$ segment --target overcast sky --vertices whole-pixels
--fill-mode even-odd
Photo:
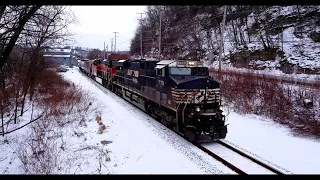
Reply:
[[[129,50],[130,46],[130,41],[133,37],[137,26],[138,26],[140,15],[136,13],[144,12],[147,8],[144,6],[112,6],[71,6],[73,11],[78,20],[76,24],[69,27],[71,32],[75,33],[76,44],[83,47],[103,49],[104,43],[108,44],[108,50],[110,50],[111,44],[111,38],[114,38],[114,32],[118,32],[116,42],[117,40],[116,50]]]

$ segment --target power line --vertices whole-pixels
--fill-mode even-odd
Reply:
[[[127,39],[129,40],[123,41],[117,44],[121,44],[129,41],[132,39]]]

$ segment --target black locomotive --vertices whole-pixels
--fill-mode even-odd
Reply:
[[[192,141],[201,142],[215,141],[226,137],[227,131],[227,126],[225,123],[225,117],[220,106],[221,102],[219,91],[220,84],[214,80],[209,75],[208,68],[203,66],[200,61],[178,60],[147,60],[141,59],[137,60],[128,58],[124,59],[108,58],[108,60],[79,60],[79,67],[81,71],[102,85],[133,104],[147,113],[154,118],[175,131],[185,136]]]

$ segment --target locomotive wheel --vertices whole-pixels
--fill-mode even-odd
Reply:
[[[150,104],[147,102],[145,102],[145,109],[147,113],[147,114],[151,116],[152,112],[152,108],[153,109],[151,104]]]

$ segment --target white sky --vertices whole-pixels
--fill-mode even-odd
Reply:
[[[114,32],[119,32],[116,39],[117,41],[116,50],[129,50],[130,46],[130,42],[134,35],[137,26],[139,22],[140,14],[136,14],[146,10],[145,6],[110,6],[72,6],[71,10],[72,9],[78,21],[77,23],[69,27],[71,32],[77,34],[75,35],[76,45],[91,48],[98,48],[102,50],[105,42],[107,48],[108,43],[108,50],[110,50],[111,44],[111,38],[114,38]]]

